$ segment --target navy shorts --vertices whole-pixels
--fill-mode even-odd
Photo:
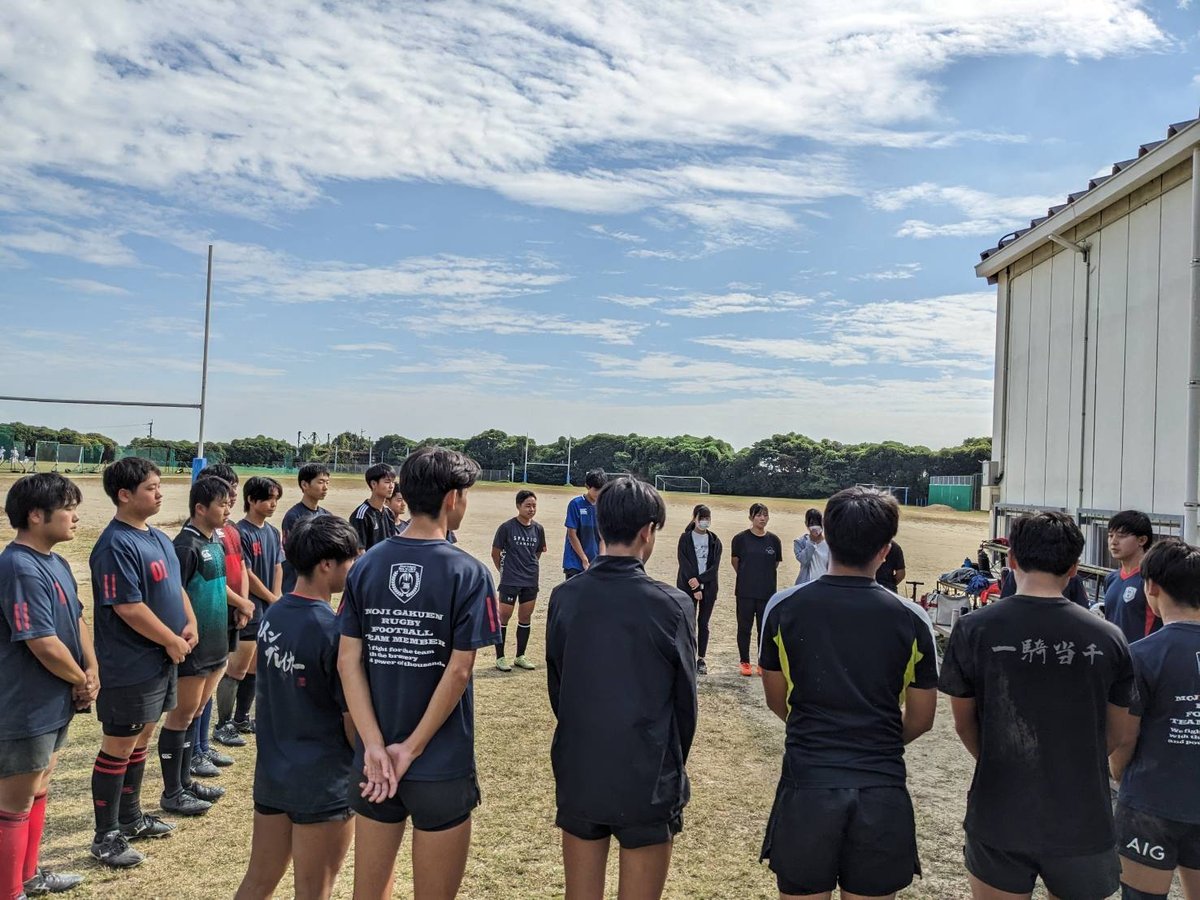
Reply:
[[[66,745],[69,723],[55,730],[39,735],[0,741],[0,778],[4,778],[41,772],[48,768],[53,754]]]
[[[140,733],[146,724],[155,724],[165,712],[173,710],[177,704],[177,666],[171,663],[164,673],[152,679],[135,685],[119,687],[107,687],[102,683],[96,703],[97,718],[102,723],[104,735],[118,737],[131,737]]]
[[[1178,866],[1191,869],[1200,869],[1200,824],[1178,822],[1135,809],[1119,802],[1115,815],[1118,851],[1120,856],[1154,869],[1172,871]]]
[[[414,828],[423,831],[444,831],[466,822],[475,808],[480,805],[481,795],[476,778],[472,776],[444,781],[423,781],[401,780],[395,796],[376,804],[363,798],[356,778],[351,780],[349,791],[349,807],[355,813],[373,821],[390,824],[401,824],[411,817]]]
[[[966,868],[975,877],[989,886],[1005,892],[1028,894],[1033,890],[1036,880],[1040,876],[1048,892],[1061,900],[1100,900],[1116,892],[1119,887],[1120,865],[1115,848],[1097,853],[1073,856],[1051,856],[996,849],[980,843],[967,834],[964,850]]]
[[[664,822],[632,825],[611,825],[592,822],[568,815],[559,810],[556,817],[556,826],[571,835],[582,840],[600,840],[614,836],[621,848],[634,849],[668,843],[682,831],[683,823],[681,813]]]

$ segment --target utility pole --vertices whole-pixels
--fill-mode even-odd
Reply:
[[[148,423],[149,427],[148,439],[153,439],[153,419]]]

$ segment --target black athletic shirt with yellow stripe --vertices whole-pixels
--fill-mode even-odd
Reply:
[[[869,578],[826,575],[813,582],[776,593],[766,608],[760,663],[763,669],[783,672],[788,682],[788,712],[782,780],[801,788],[857,788],[905,785],[906,772],[903,755],[901,703],[906,688],[937,688],[936,653],[928,625],[898,597]]]

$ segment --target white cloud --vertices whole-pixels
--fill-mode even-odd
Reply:
[[[764,312],[783,312],[808,306],[814,301],[810,298],[789,292],[755,293],[747,291],[731,291],[723,294],[707,293],[687,293],[667,297],[645,296],[607,295],[602,298],[619,305],[636,308],[653,307],[664,315],[688,318],[709,318],[733,314]]]
[[[550,367],[543,364],[518,362],[497,353],[484,351],[475,351],[468,354],[443,349],[436,351],[434,358],[392,366],[387,371],[393,374],[404,376],[420,376],[423,383],[433,382],[454,384],[463,383],[490,386],[530,383],[533,378],[545,378],[544,374]]]
[[[118,286],[94,280],[81,278],[49,278],[48,280],[80,293],[119,296],[129,295],[130,291]]]
[[[645,238],[633,233],[621,231],[612,231],[601,224],[593,224],[588,226],[589,230],[606,237],[619,241],[638,244],[645,243]]]
[[[863,280],[878,281],[908,280],[916,277],[922,267],[920,263],[902,263],[891,268],[855,276],[851,276],[850,281],[859,281]]]
[[[346,353],[371,354],[376,352],[385,353],[395,353],[396,349],[392,344],[381,342],[375,342],[371,343],[361,343],[339,344],[334,345],[329,348],[332,352]]]
[[[0,248],[39,254],[66,256],[102,266],[132,266],[137,264],[137,258],[130,249],[122,243],[119,236],[100,231],[74,227],[62,224],[48,224],[44,227],[24,228],[16,232],[0,233]]]
[[[1014,227],[1026,227],[1031,219],[1044,215],[1049,207],[1065,202],[1065,198],[1033,195],[1002,197],[963,186],[943,186],[926,182],[901,188],[879,192],[869,199],[872,206],[884,212],[895,212],[914,206],[948,206],[967,216],[966,220],[937,224],[920,219],[905,220],[897,232],[897,236],[922,239],[936,237],[995,236]]]
[[[369,313],[364,316],[365,320],[379,327],[401,328],[418,335],[469,333],[485,333],[522,336],[549,335],[585,338],[608,344],[629,345],[649,326],[643,323],[609,318],[574,319],[560,314],[545,314],[537,311],[498,304],[467,301],[455,304],[451,307],[426,305],[414,313],[397,317],[387,314]]]

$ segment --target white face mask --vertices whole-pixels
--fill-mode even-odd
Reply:
[[[697,521],[696,525],[699,530],[705,531],[709,528],[710,524],[710,520],[702,520]]]

